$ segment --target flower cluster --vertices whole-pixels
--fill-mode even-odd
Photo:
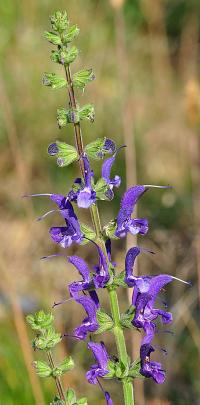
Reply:
[[[109,222],[102,230],[99,221],[97,202],[104,200],[111,201],[114,197],[114,188],[118,188],[122,182],[119,175],[111,176],[111,171],[121,147],[117,148],[115,142],[108,138],[99,138],[84,147],[82,140],[80,122],[84,119],[94,122],[94,107],[90,104],[79,106],[75,97],[75,88],[84,90],[85,86],[95,78],[91,69],[81,70],[72,75],[69,66],[76,58],[78,54],[77,48],[68,46],[79,33],[77,26],[70,26],[66,13],[57,12],[51,19],[53,32],[45,32],[45,37],[52,44],[57,46],[57,50],[52,52],[52,60],[64,66],[65,78],[53,73],[45,73],[43,80],[43,84],[54,89],[66,87],[69,94],[69,109],[60,108],[57,113],[57,117],[59,128],[69,124],[73,125],[76,143],[76,148],[64,142],[58,141],[51,143],[48,148],[49,156],[56,156],[58,167],[64,167],[76,162],[80,164],[81,177],[76,178],[66,195],[51,193],[33,194],[29,196],[46,196],[57,206],[37,219],[41,220],[51,213],[59,212],[64,222],[62,226],[53,226],[48,230],[53,241],[64,249],[68,248],[73,244],[91,243],[96,250],[98,262],[91,270],[84,259],[76,255],[68,256],[57,254],[48,257],[63,256],[67,259],[67,263],[75,268],[80,276],[80,280],[72,282],[68,287],[70,298],[83,308],[86,314],[81,324],[74,329],[72,337],[84,341],[90,338],[87,348],[93,352],[96,362],[85,375],[90,384],[98,384],[103,391],[107,405],[112,405],[112,401],[108,392],[104,390],[98,378],[114,378],[122,382],[124,387],[125,403],[133,403],[132,385],[131,380],[139,376],[152,377],[155,382],[162,383],[165,378],[165,372],[162,368],[161,364],[150,360],[150,355],[155,349],[152,344],[154,336],[158,329],[156,321],[160,320],[164,324],[169,324],[172,320],[171,313],[155,307],[157,297],[162,288],[176,278],[169,275],[143,276],[134,276],[133,268],[136,258],[144,249],[136,246],[131,248],[126,254],[125,263],[125,271],[119,274],[116,264],[112,262],[111,251],[111,240],[127,237],[127,233],[145,235],[148,231],[148,220],[144,218],[133,218],[134,207],[144,194],[153,187],[166,188],[165,186],[137,185],[129,188],[122,197],[117,217]],[[126,352],[123,331],[124,327],[141,329],[144,333],[141,344],[139,361],[131,363]],[[103,342],[97,343],[93,336],[113,329],[118,349],[118,356],[115,360],[109,355]],[[119,315],[116,289],[121,286],[127,288],[133,288],[132,305],[125,314]],[[93,220],[94,230],[82,224],[74,210],[79,208],[89,209]],[[111,315],[107,314],[102,308],[100,302],[100,289],[107,289],[110,301]],[[101,177],[96,180],[95,174],[91,166],[91,160],[102,160]]]

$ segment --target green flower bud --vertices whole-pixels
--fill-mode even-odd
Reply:
[[[35,367],[36,372],[39,376],[40,377],[47,377],[51,376],[52,372],[51,368],[50,367],[46,362],[41,361],[37,360],[39,361],[34,361],[33,363],[34,369]]]
[[[74,25],[70,27],[69,27],[66,32],[63,33],[62,37],[62,41],[63,45],[66,45],[74,40],[78,35],[80,31],[78,27],[76,26],[78,25]]]
[[[26,318],[27,321],[30,325],[33,330],[36,330],[41,331],[50,327],[51,327],[54,317],[52,313],[46,313],[45,315],[44,311],[40,310],[33,315],[28,315]]]
[[[45,350],[49,350],[61,341],[61,337],[60,333],[57,333],[52,327],[47,330],[41,335],[35,338],[33,342],[33,347],[36,349]]]
[[[62,167],[70,165],[73,162],[78,159],[78,153],[75,147],[74,147],[63,142],[56,141],[55,143],[49,145],[48,149],[48,153],[52,156],[57,156],[57,162],[58,166]]]
[[[44,33],[45,40],[46,39],[51,43],[55,45],[60,45],[62,44],[60,36],[55,33],[46,31]]]
[[[51,23],[53,30],[57,31],[60,33],[61,33],[67,29],[69,25],[69,23],[67,13],[66,11],[62,12],[60,11],[56,11],[50,18]]]
[[[58,89],[67,86],[67,83],[66,79],[63,78],[54,73],[44,73],[42,83],[43,81],[43,85],[51,87],[54,89]]]
[[[91,81],[95,79],[95,76],[91,68],[86,70],[81,70],[77,72],[73,75],[73,83],[74,87],[81,89],[84,89],[86,85],[87,84]]]
[[[60,365],[55,368],[52,372],[53,377],[60,376],[66,372],[72,369],[73,369],[74,365],[74,362],[72,358],[70,357],[66,357],[60,364]]]
[[[85,237],[91,240],[95,240],[96,238],[96,234],[93,229],[92,230],[89,226],[82,223],[80,226],[81,230],[81,233],[84,234]],[[81,243],[81,245],[84,245],[90,242],[86,239],[82,239],[84,240]]]
[[[100,334],[106,331],[111,330],[114,326],[113,320],[112,319],[105,311],[98,309],[96,314],[97,316],[97,320],[99,324],[99,328],[98,329],[95,333],[96,334]]]
[[[91,121],[92,122],[94,122],[95,112],[94,114],[94,109],[93,105],[89,104],[85,105],[83,107],[79,108],[79,116],[81,120],[87,119]]]

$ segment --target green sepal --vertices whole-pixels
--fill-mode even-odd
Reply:
[[[69,405],[66,403],[67,402],[62,400],[57,396],[55,396],[52,403],[51,401],[50,404],[51,405]]]
[[[76,26],[78,25],[73,25],[69,27],[66,32],[63,33],[62,38],[62,42],[65,46],[66,45],[74,40],[78,35],[80,31],[80,29]]]
[[[73,357],[66,357],[59,365],[52,370],[52,373],[53,377],[61,376],[62,375],[68,371],[74,368],[74,362],[72,358]]]
[[[104,234],[110,239],[116,240],[119,239],[115,234],[117,227],[117,225],[116,220],[111,220],[107,225],[103,227]]]
[[[57,141],[54,143],[49,145],[48,149],[48,153],[52,156],[56,156],[57,158],[57,163],[59,167],[62,167],[70,165],[72,163],[78,159],[78,153],[75,147],[72,146],[63,142]]]
[[[56,332],[54,329],[55,328],[50,327],[47,331],[46,329],[43,334],[36,337],[33,341],[33,345],[34,349],[44,350],[48,350],[52,348],[60,342],[62,338],[61,339],[61,334]]]
[[[48,40],[51,43],[55,45],[60,45],[62,44],[60,36],[53,32],[45,31],[44,34],[44,38]]]
[[[66,65],[72,63],[76,58],[78,54],[78,50],[74,45],[73,47],[60,50],[56,51],[53,50],[51,54],[51,59],[52,61],[57,63]]]
[[[50,366],[45,362],[38,360],[39,361],[34,361],[33,364],[34,367],[38,376],[43,378],[48,377],[50,377],[52,374],[52,370]]]
[[[87,119],[92,122],[94,122],[95,114],[94,110],[94,106],[90,104],[87,104],[78,109],[79,116],[80,120],[84,120]]]
[[[52,313],[45,313],[45,312],[41,310],[32,315],[27,315],[26,319],[27,321],[30,325],[33,330],[35,330],[42,331],[42,330],[50,328],[54,319],[54,317]]]
[[[122,379],[128,377],[129,373],[129,368],[130,362],[128,358],[128,361],[126,365],[121,361],[115,361],[109,360],[108,363],[107,368],[109,371],[109,373],[105,375],[104,379],[105,378],[115,378]]]
[[[125,313],[121,314],[121,316],[120,323],[123,328],[125,328],[132,329],[133,327],[132,323],[130,322],[133,320],[135,312],[135,307],[131,305],[127,311]]]
[[[130,365],[129,372],[129,376],[133,378],[145,378],[141,375],[140,371],[141,367],[141,360],[140,358],[136,360]]]
[[[51,23],[52,27],[52,29],[60,33],[61,33],[67,29],[69,25],[69,23],[67,13],[66,11],[62,12],[60,11],[56,11],[50,18]]]
[[[95,331],[95,334],[99,334],[104,332],[107,331],[111,330],[114,326],[113,320],[112,319],[105,311],[98,309],[96,313],[97,321],[99,325],[99,327],[97,331]]]
[[[85,397],[80,398],[77,402],[77,405],[88,405],[87,398]]]
[[[80,225],[81,233],[87,238],[94,241],[96,238],[96,234],[93,229],[91,229],[88,225],[81,223]],[[85,245],[86,244],[90,242],[86,239],[83,239],[81,243],[81,245]]]
[[[118,287],[119,286],[126,288],[127,288],[127,285],[124,280],[125,276],[125,271],[120,272],[118,275],[117,274],[114,278],[113,284]]]
[[[69,388],[66,393],[66,398],[69,404],[70,405],[75,405],[77,403],[75,391],[71,388]]]
[[[43,81],[43,85],[50,87],[53,89],[59,89],[67,86],[67,80],[62,77],[61,77],[54,73],[44,73],[42,83]]]
[[[109,201],[110,199],[107,197],[106,192],[107,192],[109,188],[107,184],[103,178],[100,178],[94,186],[94,189],[96,193],[96,197],[100,200],[105,200]]]
[[[92,69],[88,69],[84,70],[84,69],[74,73],[74,74],[72,79],[74,87],[81,89],[84,89],[86,85],[90,82],[95,79],[95,76]]]
[[[96,140],[90,143],[85,147],[85,151],[89,157],[93,159],[98,160],[102,159],[101,154],[102,156],[102,152],[105,142],[106,138],[97,138]]]

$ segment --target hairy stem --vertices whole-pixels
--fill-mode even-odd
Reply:
[[[114,334],[118,353],[119,359],[126,365],[128,362],[128,358],[123,330],[120,324],[120,314],[117,294],[115,290],[109,289],[109,295],[110,305],[114,323]],[[100,217],[98,207],[96,202],[90,208],[91,217],[98,241],[99,245],[107,256],[106,248],[105,243],[102,236],[102,229]],[[80,169],[84,178],[84,169],[82,157],[84,150],[80,122],[78,123],[74,123],[74,131],[76,144],[78,153],[80,158],[79,161]],[[65,71],[66,77],[68,84],[68,88],[70,107],[76,109],[77,107],[74,91],[70,70],[69,66],[65,66]],[[133,388],[132,382],[125,379],[123,381],[123,387],[124,399],[125,405],[134,405]]]
[[[65,397],[63,388],[59,377],[54,377],[58,393],[61,400],[65,401]],[[47,354],[48,359],[50,367],[53,369],[55,368],[55,367],[51,351],[48,351]]]

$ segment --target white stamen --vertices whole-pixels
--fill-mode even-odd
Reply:
[[[47,212],[43,215],[42,216],[37,218],[37,221],[40,221],[44,219],[45,217],[54,212],[57,212],[61,210],[55,209],[53,210],[51,210]]]
[[[190,285],[191,285],[191,283],[183,280],[174,276],[171,276],[172,278],[182,282],[183,283]]]
[[[52,194],[48,193],[40,193],[38,194],[28,194],[23,196],[24,198],[29,197],[44,196],[52,196]]]
[[[144,185],[144,187],[159,188],[165,188],[168,189],[173,187],[168,185],[167,186],[153,185]]]

